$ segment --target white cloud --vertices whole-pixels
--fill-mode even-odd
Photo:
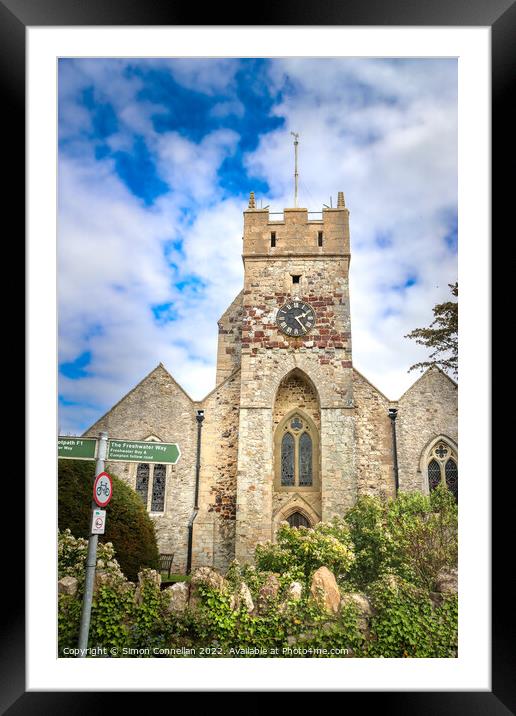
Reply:
[[[123,74],[124,61],[98,60],[70,64],[61,72],[62,138],[75,141],[62,156],[60,167],[59,274],[60,360],[71,361],[88,349],[93,354],[88,377],[79,380],[61,379],[61,391],[67,400],[81,405],[62,408],[61,429],[81,432],[161,361],[193,398],[200,398],[214,386],[218,319],[242,286],[241,242],[244,205],[239,198],[228,198],[220,189],[218,172],[224,160],[235,152],[240,135],[228,128],[209,133],[197,144],[176,132],[155,133],[150,117],[167,108],[137,99],[143,80]],[[430,323],[434,304],[449,297],[448,283],[456,279],[456,256],[444,246],[449,210],[456,206],[456,77],[449,62],[424,62],[396,66],[391,62],[359,60],[317,62],[293,59],[272,61],[267,81],[270,88],[284,91],[271,112],[286,119],[282,129],[262,134],[256,150],[244,158],[250,176],[267,180],[271,192],[262,199],[276,211],[293,204],[293,158],[291,130],[300,132],[300,201],[316,212],[342,189],[351,212],[351,301],[354,361],[357,368],[391,398],[397,398],[417,376],[406,369],[426,355],[422,348],[402,337],[413,328]],[[76,102],[77,93],[92,84],[115,106],[120,129],[108,138],[112,148],[131,150],[134,132],[143,136],[155,158],[159,174],[171,188],[151,206],[146,206],[123,185],[109,159],[94,161],[89,141],[75,139],[91,130],[89,115]],[[182,85],[212,95],[227,91],[227,103],[214,103],[212,112],[219,117],[243,111],[235,97],[236,61],[162,62]],[[175,319],[169,323],[156,321],[151,306],[172,304]],[[401,289],[409,276],[417,276],[417,284]],[[388,242],[382,249],[377,240],[380,233]]]

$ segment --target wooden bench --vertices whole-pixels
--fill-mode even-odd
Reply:
[[[171,569],[174,556],[174,553],[161,553],[159,556],[159,566],[160,572],[167,572],[168,577],[170,577]]]

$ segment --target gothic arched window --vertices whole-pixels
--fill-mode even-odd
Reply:
[[[318,438],[316,429],[311,420],[297,412],[283,420],[277,428],[275,442],[277,474],[277,486],[283,488],[313,488],[317,480],[318,448]]]
[[[450,445],[443,440],[438,440],[433,447],[428,455],[427,472],[429,491],[435,490],[438,485],[442,484],[446,485],[453,494],[457,502],[458,500],[458,478],[457,455]]]
[[[290,486],[295,484],[295,442],[291,433],[288,432],[283,435],[281,446],[281,484],[284,486]]]
[[[301,513],[296,511],[290,515],[287,519],[288,524],[292,527],[298,527],[303,526],[308,528],[310,525],[309,520]]]
[[[136,480],[135,487],[136,491],[140,496],[147,510],[154,512],[164,512],[165,508],[166,467],[166,465],[160,464],[138,463],[136,471]],[[149,495],[149,485],[153,486]]]

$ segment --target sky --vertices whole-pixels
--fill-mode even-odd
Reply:
[[[170,59],[63,59],[59,60],[58,287],[59,357],[59,434],[81,434],[161,362],[194,400],[202,399],[215,385],[217,320],[242,288],[241,236],[250,191],[273,212],[293,205],[294,156],[291,131],[299,133],[299,205],[318,212],[343,190],[350,213],[351,254],[350,299],[354,366],[391,399],[397,399],[420,375],[407,369],[428,355],[425,348],[404,337],[413,328],[430,325],[434,304],[450,299],[449,285],[457,280],[457,60],[427,59]]]

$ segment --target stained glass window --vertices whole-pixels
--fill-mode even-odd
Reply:
[[[309,521],[304,515],[299,512],[293,512],[287,519],[287,521],[291,527],[298,527],[302,526],[306,527],[310,527]]]
[[[299,486],[312,486],[312,441],[310,435],[306,432],[304,432],[299,439]]]
[[[292,420],[290,424],[291,428],[295,430],[299,430],[301,429],[303,424],[299,416],[295,416]]]
[[[146,508],[147,507],[147,503],[149,480],[149,476],[150,468],[149,464],[141,463],[137,465],[136,482],[136,491],[140,496]]]
[[[445,478],[447,486],[454,496],[456,501],[458,501],[458,471],[456,462],[451,458],[446,462],[445,469]]]
[[[294,486],[294,437],[289,433],[285,433],[282,439],[281,446],[281,486]]]
[[[166,475],[166,466],[161,464],[155,464],[153,471],[153,484],[151,506],[151,512],[163,512],[164,510],[165,489]]]
[[[429,489],[434,490],[439,484],[441,480],[441,470],[439,464],[436,460],[432,460],[428,466],[428,473]]]
[[[448,448],[442,443],[438,445],[438,446],[435,450],[436,455],[440,458],[444,458],[448,453]]]

